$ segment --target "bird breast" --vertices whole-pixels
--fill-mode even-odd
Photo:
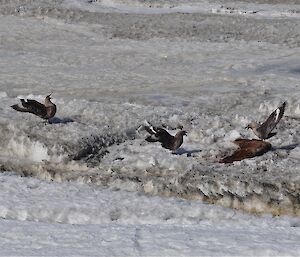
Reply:
[[[56,107],[54,104],[51,106],[46,107],[47,109],[47,117],[50,118],[51,118],[55,115],[56,111]]]

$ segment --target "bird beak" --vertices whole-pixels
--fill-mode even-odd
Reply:
[[[46,96],[51,99],[52,92],[48,95]]]
[[[250,127],[248,124],[245,128],[245,129],[249,129]]]

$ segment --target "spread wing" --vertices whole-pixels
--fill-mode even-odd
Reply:
[[[149,134],[154,135],[157,133],[157,128],[156,128],[152,126],[144,126],[145,129]]]
[[[234,141],[232,142],[237,145],[241,148],[245,148],[251,146],[251,143],[254,141],[252,140],[239,138]]]
[[[220,163],[231,163],[235,161],[240,161],[247,158],[251,158],[256,156],[254,152],[249,148],[244,148],[244,149],[239,148],[231,155],[224,158],[220,160]]]
[[[159,143],[160,141],[161,143],[164,148],[171,149],[173,146],[174,136],[170,135],[167,131],[161,128],[159,128],[159,130],[156,135],[159,139]]]
[[[173,145],[174,137],[168,133],[165,129],[157,127],[153,127],[145,126],[145,130],[151,135],[146,138],[146,141],[151,142],[161,142],[162,146],[169,149]]]
[[[257,130],[261,132],[264,136],[265,134],[267,138],[283,116],[285,110],[286,102],[283,103],[283,104],[270,114],[270,115],[266,121],[257,128]]]
[[[21,100],[22,107],[18,106],[20,105],[16,105],[10,106],[17,111],[24,112],[26,112],[34,114],[40,117],[44,117],[47,113],[46,107],[42,104],[35,100],[30,100],[24,101],[26,100],[22,99]]]
[[[231,155],[226,157],[219,161],[222,163],[231,163],[235,161],[240,161],[244,159],[262,155],[270,150],[272,146],[271,145],[270,143],[265,141],[253,139],[252,140],[246,139],[238,139],[233,142],[239,146],[239,148]]]

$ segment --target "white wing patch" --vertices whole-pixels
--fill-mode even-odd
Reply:
[[[279,117],[280,111],[280,110],[278,107],[276,110],[276,117],[275,122],[277,122]]]

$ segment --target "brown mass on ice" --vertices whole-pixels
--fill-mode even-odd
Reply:
[[[10,106],[15,110],[21,112],[26,112],[31,113],[43,119],[49,120],[50,118],[54,117],[54,116],[56,112],[56,106],[55,104],[51,102],[51,94],[45,97],[44,104],[41,103],[35,100],[27,99],[29,100],[21,99],[20,99],[22,106],[20,106],[17,104]]]
[[[262,155],[267,152],[272,148],[272,145],[268,142],[262,140],[250,139],[252,140],[246,139],[237,139],[233,142],[239,146],[239,148],[230,156],[228,156],[220,160],[220,163],[231,163],[235,161],[240,161],[247,158],[253,158],[253,157]]]

